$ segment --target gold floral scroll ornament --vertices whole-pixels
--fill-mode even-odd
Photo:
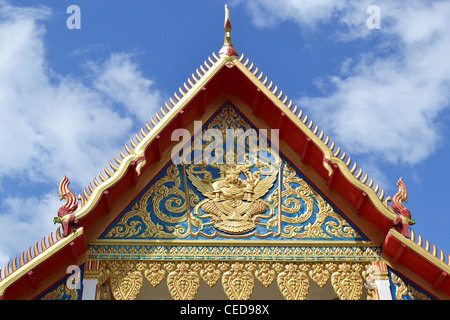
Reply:
[[[198,274],[196,272],[189,270],[189,264],[185,263],[179,263],[176,270],[170,272],[167,278],[167,283],[169,291],[171,295],[174,300],[193,300],[199,289],[200,281]]]
[[[254,287],[254,279],[251,273],[244,269],[244,264],[237,262],[232,265],[229,271],[225,272],[222,277],[222,283],[225,293],[230,300],[247,300],[249,299]]]
[[[216,269],[216,264],[212,263],[213,262],[208,262],[203,265],[203,269],[200,270],[200,275],[206,284],[211,288],[213,287],[220,277],[220,270]]]
[[[138,295],[143,284],[143,278],[142,274],[138,271],[120,271],[112,274],[111,277],[111,287],[113,296],[117,300],[134,300]]]
[[[309,290],[309,282],[308,278],[306,274],[300,270],[298,270],[299,265],[290,263],[285,266],[285,271],[278,274],[277,280],[278,286],[281,292],[285,299],[290,300],[305,300]]]
[[[156,287],[163,279],[165,275],[165,271],[162,269],[160,263],[156,262],[149,264],[147,269],[145,269],[144,274],[145,277],[150,284],[154,287]]]
[[[311,270],[309,273],[310,278],[318,285],[322,288],[326,283],[330,277],[330,272],[325,269],[323,264],[321,263],[316,263],[311,266]]]
[[[352,266],[347,263],[340,263],[338,269],[338,270],[331,275],[331,281],[333,288],[338,296],[340,300],[359,300],[361,296],[364,284],[362,278],[359,273],[361,267],[356,264]]]
[[[255,272],[255,275],[259,282],[265,286],[267,288],[272,283],[275,278],[276,274],[274,270],[272,270],[269,263],[261,263],[263,264],[259,264],[258,268]]]
[[[67,284],[63,283],[54,290],[46,294],[41,300],[78,300],[78,291],[75,289],[70,289],[65,285]]]
[[[407,286],[403,280],[398,276],[392,273],[392,281],[394,285],[395,295],[395,299],[398,300],[407,300],[408,296],[411,300],[431,300],[424,293],[420,292],[416,289],[414,288],[410,285]]]

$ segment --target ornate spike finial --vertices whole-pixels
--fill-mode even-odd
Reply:
[[[63,228],[63,236],[67,237],[66,236],[71,233],[76,226],[77,226],[78,220],[75,219],[75,212],[78,206],[77,199],[75,195],[69,188],[70,180],[64,175],[59,187],[60,200],[66,199],[65,204],[59,208],[58,212],[58,216],[53,219],[53,223],[61,223]]]
[[[406,187],[401,178],[397,181],[398,191],[393,198],[393,202],[391,205],[395,212],[398,213],[396,220],[393,223],[393,227],[402,234],[407,237],[409,237],[409,225],[415,224],[415,221],[411,219],[411,214],[409,210],[403,206],[402,202],[407,202],[407,197],[408,195]]]
[[[225,5],[225,24],[224,22],[225,37],[223,46],[219,52],[219,56],[222,57],[226,57],[231,60],[231,59],[235,57],[236,57],[237,59],[238,55],[233,46],[231,40],[231,28],[232,30],[230,19],[229,10],[227,5]]]

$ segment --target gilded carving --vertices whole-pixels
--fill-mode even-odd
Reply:
[[[421,292],[412,286],[410,285],[408,285],[408,290],[410,294],[412,300],[430,300],[430,299],[427,295],[422,292]]]
[[[236,260],[249,261],[253,260],[272,261],[323,261],[359,261],[375,261],[379,259],[380,252],[380,248],[376,246],[369,246],[357,247],[353,246],[345,247],[340,245],[332,246],[321,246],[309,247],[297,246],[295,247],[278,243],[278,246],[273,245],[249,246],[243,243],[234,245],[233,243],[221,245],[205,246],[203,242],[198,245],[169,245],[165,246],[140,244],[134,245],[127,245],[123,244],[113,245],[88,245],[88,258],[94,260],[144,260],[166,260],[169,254],[172,260],[185,260],[187,255],[192,257],[196,260],[207,260],[211,261],[222,260]],[[124,247],[128,251],[125,253],[121,253]]]
[[[396,300],[408,300],[408,296],[411,300],[431,300],[428,296],[421,292],[416,289],[410,285],[405,283],[402,278],[393,273],[391,273],[392,283],[393,281],[395,292],[395,296]]]
[[[175,270],[176,266],[176,264],[172,262],[166,262],[168,263],[164,263],[163,267],[164,265],[164,267],[167,272],[171,272]]]
[[[283,213],[287,213],[288,215],[282,214],[281,220],[290,224],[283,228],[283,236],[287,238],[295,238],[332,239],[333,237],[340,238],[361,238],[358,232],[349,225],[340,215],[336,213],[331,205],[325,201],[321,195],[307,184],[305,180],[297,176],[296,171],[286,162],[284,162],[283,181],[284,189],[281,196],[284,202],[282,204],[281,209]],[[315,212],[315,220],[308,222],[312,217]],[[313,209],[316,205],[318,210]],[[299,213],[301,215],[292,216]],[[276,196],[274,200],[276,203]]]
[[[354,265],[353,270],[352,269],[352,265],[348,263],[342,263],[338,265],[338,270],[334,272],[331,276],[331,282],[334,290],[338,296],[340,300],[359,300],[361,296],[364,285],[362,278],[358,272],[362,268],[358,265]]]
[[[325,269],[325,267],[323,263],[315,263],[311,265],[311,270],[309,271],[309,275],[312,280],[318,285],[322,288],[327,282],[330,277],[330,273],[329,271]]]
[[[359,239],[363,238],[301,175],[286,159],[270,148],[266,149],[256,132],[234,107],[228,104],[197,134],[192,138],[190,151],[185,153],[182,157],[193,157],[192,161],[181,164],[170,163],[161,173],[156,176],[151,184],[108,231],[101,238],[150,239],[169,239],[173,238],[208,239],[216,237],[233,238],[252,237],[262,239]],[[204,136],[210,134],[211,130],[218,133],[218,139],[208,144]],[[228,130],[243,133],[232,137],[232,149],[228,150],[230,140],[227,134]],[[196,146],[203,150],[201,162],[196,157]],[[232,161],[227,160],[232,155]]]
[[[255,270],[255,275],[259,282],[262,284],[267,288],[274,280],[276,275],[275,271],[271,269],[271,267],[269,263],[260,263],[257,270]]]
[[[218,265],[219,270],[223,272],[227,271],[227,269],[228,271],[230,267],[229,263],[225,262],[219,262]]]
[[[97,278],[98,280],[98,284],[101,286],[107,282],[108,279],[109,281],[110,275],[110,271],[107,267],[107,266],[106,262],[102,261],[99,266],[98,274]]]
[[[203,267],[200,271],[200,275],[206,284],[211,288],[215,285],[215,284],[220,278],[220,274],[221,274],[219,269],[216,269],[216,263],[210,262],[206,263],[204,263]]]
[[[198,274],[194,271],[189,270],[189,264],[184,262],[180,262],[177,266],[176,270],[170,272],[167,278],[167,284],[169,291],[171,295],[174,300],[193,300],[198,291],[200,280]]]
[[[251,163],[246,154],[245,160],[245,164],[211,164],[208,166],[220,170],[220,177],[213,180],[210,172],[204,169],[198,170],[202,166],[191,165],[187,170],[187,174],[194,187],[207,198],[196,205],[194,209],[194,214],[201,219],[211,218],[212,222],[204,225],[212,224],[218,230],[228,234],[240,235],[254,230],[259,222],[259,218],[269,218],[274,215],[273,207],[267,202],[261,199],[269,190],[273,185],[278,175],[276,169],[269,172],[262,172],[262,168],[268,168],[268,165],[256,160],[255,163]],[[198,176],[202,174],[203,178]],[[268,213],[265,212],[269,209]]]
[[[322,288],[331,277],[331,284],[340,299],[360,299],[363,286],[361,272],[366,277],[370,269],[378,264],[374,263],[371,265],[367,262],[352,263],[346,262],[276,262],[254,261],[243,262],[237,261],[176,261],[163,263],[158,261],[120,261],[110,260],[90,265],[97,267],[99,294],[103,292],[105,299],[108,295],[108,288],[111,287],[111,296],[118,300],[135,299],[141,288],[144,276],[154,287],[161,283],[167,271],[167,286],[172,297],[176,300],[183,300],[194,299],[199,289],[200,277],[211,289],[221,277],[223,290],[230,300],[246,300],[250,298],[254,288],[254,277],[267,288],[273,283],[276,277],[278,287],[285,299],[292,300],[306,299],[310,288],[309,277]],[[399,299],[407,297],[414,299],[425,298],[427,297],[410,286],[406,286],[402,280],[394,275],[394,283],[399,289],[397,293]],[[96,271],[92,268],[91,272]]]
[[[389,280],[389,278],[386,264],[381,261],[376,261],[366,266],[365,270],[361,273],[365,281],[365,286],[367,289],[369,294],[368,296],[368,300],[377,300],[378,298],[376,290],[376,285],[375,280]]]
[[[166,238],[183,237],[184,228],[178,225],[177,227],[167,227],[171,232],[166,232],[161,224],[154,223],[151,218],[148,208],[151,204],[151,211],[159,220],[171,223],[180,223],[187,220],[185,194],[181,189],[181,181],[179,169],[175,164],[171,164],[166,170],[166,175],[155,181],[152,185],[140,198],[125,215],[123,215],[117,224],[107,232],[106,237],[111,238]],[[164,210],[161,210],[160,204],[164,204]],[[164,212],[170,212],[170,215]]]
[[[288,300],[305,300],[309,290],[309,280],[306,274],[299,269],[299,265],[290,263],[285,266],[285,270],[280,273],[277,278],[277,281],[279,289],[284,298]]]
[[[138,295],[143,284],[143,278],[142,274],[138,271],[119,271],[111,274],[111,288],[113,296],[117,300],[134,300]]]
[[[60,284],[57,288],[46,294],[45,295],[41,300],[78,300],[78,292],[75,287],[74,289],[69,289],[65,284],[65,283]]]
[[[161,264],[157,262],[153,262],[155,263],[150,263],[147,268],[144,272],[144,275],[148,282],[154,287],[155,287],[164,279],[166,272],[161,268]]]
[[[251,273],[244,269],[244,264],[237,262],[231,265],[230,270],[225,272],[222,277],[222,283],[225,293],[230,300],[248,300],[253,292],[254,284],[254,279]]]

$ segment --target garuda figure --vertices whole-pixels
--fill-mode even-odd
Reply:
[[[195,213],[203,218],[211,217],[215,228],[223,232],[230,234],[242,234],[251,231],[256,228],[256,224],[258,221],[258,216],[266,212],[268,205],[265,201],[261,199],[269,190],[273,185],[277,177],[277,173],[273,172],[265,178],[261,180],[261,173],[259,169],[252,172],[251,169],[256,166],[246,158],[246,164],[223,164],[214,166],[220,170],[220,178],[212,180],[210,172],[203,170],[196,170],[188,171],[189,178],[193,184],[204,196],[208,198],[200,202],[195,209]],[[206,179],[202,179],[196,175],[202,173]],[[204,215],[199,213],[199,209],[203,211]]]

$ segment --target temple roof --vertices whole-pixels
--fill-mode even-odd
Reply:
[[[330,200],[356,225],[364,230],[373,243],[378,243],[382,249],[382,255],[386,262],[435,297],[446,299],[450,297],[449,257],[411,230],[409,237],[395,230],[393,225],[400,215],[390,204],[393,198],[386,195],[384,189],[378,185],[321,129],[271,80],[243,54],[238,55],[231,41],[231,23],[228,9],[226,6],[224,27],[225,31],[224,43],[218,54],[212,53],[178,89],[170,99],[142,127],[118,155],[93,180],[78,197],[78,207],[74,212],[80,227],[65,237],[61,228],[30,248],[0,272],[0,294],[4,299],[33,298],[43,291],[41,283],[52,284],[66,274],[66,265],[83,263],[87,242],[97,239],[100,233],[99,226],[114,219],[108,214],[118,206],[124,193],[132,194],[141,189],[140,181],[163,156],[172,145],[171,134],[175,129],[185,127],[204,114],[209,104],[217,99],[243,102],[251,108],[253,114],[262,120],[270,128],[280,128],[280,139],[291,149],[300,160],[306,173],[317,189],[330,196]]]

